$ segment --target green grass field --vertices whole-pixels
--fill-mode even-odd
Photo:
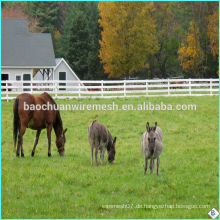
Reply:
[[[47,141],[45,129],[41,134],[34,158],[30,157],[36,132],[28,128],[24,137],[24,148],[25,158],[16,158],[13,148],[12,127],[13,117],[12,108],[13,102],[2,102],[1,128],[2,184],[1,192],[2,218],[210,218],[207,214],[213,207],[219,210],[219,163],[218,96],[213,97],[180,97],[109,99],[56,100],[58,104],[74,103],[93,104],[106,104],[114,102],[119,105],[124,104],[136,104],[145,102],[171,104],[197,104],[196,111],[72,111],[61,111],[64,127],[68,128],[66,135],[66,153],[64,157],[59,157],[55,144],[55,137],[53,131],[52,144],[52,158],[47,158]],[[90,167],[90,149],[87,136],[88,126],[95,119],[107,126],[113,136],[117,136],[116,149],[116,159],[114,165],[108,164],[106,154],[104,166]],[[153,174],[144,175],[144,159],[141,153],[140,141],[147,121],[151,124],[157,121],[163,132],[164,136],[163,140],[164,150],[161,156],[160,169],[160,175],[156,176],[156,168]]]

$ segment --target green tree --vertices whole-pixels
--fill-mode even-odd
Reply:
[[[101,38],[101,27],[100,27],[98,22],[99,14],[98,5],[96,1],[94,6],[90,8],[90,14],[91,16],[89,20],[89,24],[90,30],[89,28],[90,34],[89,33],[90,38],[89,43],[88,63],[88,79],[102,79],[106,78],[106,74],[104,74],[104,70],[99,55],[100,46],[99,41]]]
[[[75,17],[72,24],[70,32],[69,44],[68,45],[69,47],[67,53],[67,60],[71,67],[76,73],[79,77],[80,79],[84,79],[88,72],[88,46],[89,48],[88,41],[88,35],[89,33],[85,14],[80,11],[79,11]]]
[[[84,15],[85,26],[87,27],[88,34],[87,51],[85,51],[86,56],[84,58],[87,65],[87,71],[83,75],[84,79],[103,79],[105,76],[102,64],[101,64],[99,56],[99,45],[100,33],[101,31],[98,22],[99,11],[98,10],[98,2],[69,2],[68,5],[68,9],[66,13],[66,17],[63,30],[64,30],[62,37],[62,45],[63,51],[62,56],[68,59],[67,53],[69,53],[71,45],[71,37],[73,33],[71,30],[72,24],[80,12]],[[74,35],[79,35],[78,31],[75,31]],[[80,50],[77,54],[81,54]],[[79,42],[81,39],[79,36]]]
[[[38,25],[42,32],[51,32],[54,30],[59,29],[60,25],[59,8],[58,2],[53,2],[42,1],[38,2],[30,2],[28,5],[28,11],[30,16],[38,19],[39,23]]]

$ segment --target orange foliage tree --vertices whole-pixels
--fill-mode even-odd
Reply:
[[[158,42],[155,33],[156,29],[154,21],[151,15],[153,8],[153,4],[148,2],[100,2],[98,6],[100,11],[100,16],[99,23],[102,28],[100,46],[100,57],[103,64],[105,73],[108,74],[108,78],[120,78],[125,76],[127,77],[134,72],[142,69],[148,67],[147,58],[150,55],[154,54],[158,49]]]
[[[209,38],[211,51],[213,56],[218,60],[219,56],[219,11],[218,9],[212,14],[214,15],[209,16],[208,29],[208,33],[207,33]],[[218,73],[219,75],[219,70]]]
[[[199,77],[199,71],[201,70],[204,57],[204,53],[201,47],[200,48],[199,35],[199,30],[195,22],[191,20],[188,34],[186,38],[186,41],[181,43],[181,46],[178,52],[180,63],[184,72],[185,72],[186,76],[191,77]]]

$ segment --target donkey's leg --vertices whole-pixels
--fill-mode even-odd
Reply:
[[[154,170],[154,158],[153,161],[153,165],[152,169]],[[152,172],[153,172],[153,171],[152,170]]]
[[[154,165],[154,159],[152,157],[150,160],[150,173],[153,173]]]
[[[104,162],[104,158],[105,150],[102,150],[101,155],[101,163],[103,166]]]
[[[105,164],[104,163],[104,157],[106,146],[105,148],[105,143],[101,143],[100,146],[100,155],[101,165]]]
[[[19,131],[18,140],[17,151],[17,155],[19,158],[19,153],[21,147],[21,156],[24,157],[23,146],[23,136],[25,132],[26,128],[27,127],[23,124],[22,123]]]
[[[100,153],[101,165],[105,164],[104,163],[104,162],[105,149],[106,149],[103,145],[102,151]]]
[[[94,143],[92,142],[90,142],[91,150],[91,166],[93,166],[93,153]]]
[[[157,175],[159,175],[159,169],[160,161],[160,157],[158,157],[157,160]]]
[[[98,160],[97,162],[98,152],[98,147],[96,147],[95,150],[95,154],[96,166],[98,166]]]
[[[145,156],[145,170],[144,174],[146,174],[147,170],[148,160]]]
[[[100,148],[100,143],[96,137],[94,140],[95,152],[96,167],[97,165],[98,167],[98,161],[96,160],[98,160],[97,156],[98,158],[98,152]]]
[[[102,155],[103,153],[103,149],[101,149],[100,152],[100,157],[101,165],[103,165]]]
[[[34,156],[36,147],[38,143],[39,138],[41,131],[42,130],[38,130],[36,134],[35,141],[34,142],[34,146],[32,152],[32,158]]]
[[[47,126],[47,130],[48,144],[48,157],[52,156],[51,155],[51,138],[52,124],[50,124]]]

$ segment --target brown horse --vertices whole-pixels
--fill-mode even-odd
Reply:
[[[21,156],[24,157],[23,146],[23,135],[25,134],[26,128],[30,128],[37,131],[33,149],[32,152],[32,156],[34,156],[39,137],[42,129],[47,128],[48,148],[48,156],[51,157],[51,132],[53,127],[56,135],[56,145],[58,149],[60,156],[63,156],[65,152],[64,148],[65,142],[65,134],[67,129],[63,130],[62,120],[59,111],[55,102],[49,94],[45,92],[39,96],[34,96],[30,94],[26,93],[21,94],[16,98],[13,106],[14,118],[14,132],[13,130],[14,138],[14,146],[16,149],[17,138],[18,136],[17,152],[16,154],[19,158],[20,149],[21,147]]]

